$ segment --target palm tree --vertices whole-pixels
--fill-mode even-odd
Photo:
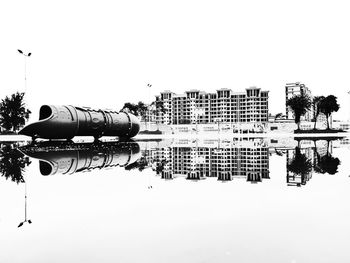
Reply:
[[[316,130],[316,126],[318,115],[319,117],[320,110],[320,106],[321,102],[326,98],[323,96],[315,96],[313,99],[312,103],[313,107],[314,117],[314,130]]]
[[[286,105],[290,107],[290,109],[294,112],[295,122],[296,123],[298,127],[297,130],[300,130],[300,122],[301,116],[305,114],[308,110],[310,110],[311,105],[311,101],[309,97],[304,95],[296,95],[298,96],[293,96],[293,97],[287,100]]]
[[[320,109],[321,112],[325,114],[327,121],[327,129],[329,129],[329,117],[331,116],[332,112],[336,112],[338,111],[340,107],[338,103],[337,102],[337,97],[333,96],[334,95],[329,95],[321,101],[319,105]]]
[[[16,93],[11,95],[11,97],[6,96],[0,103],[0,125],[7,130],[15,132],[16,131],[25,125],[26,122],[29,118],[31,111],[26,108],[23,100],[25,93],[16,92]]]

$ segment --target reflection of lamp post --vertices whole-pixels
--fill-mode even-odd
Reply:
[[[25,88],[25,93],[27,90],[27,84],[26,69],[26,61],[27,57],[30,57],[31,55],[31,53],[30,52],[26,54],[22,51],[23,50],[18,49],[18,52],[24,56],[24,72]]]
[[[20,222],[21,223],[17,226],[19,227],[23,226],[24,223],[28,222],[30,224],[33,222],[29,219],[27,219],[27,185],[26,181],[28,180],[25,180],[25,216],[24,221]]]

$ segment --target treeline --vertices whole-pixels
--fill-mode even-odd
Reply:
[[[156,112],[160,112],[165,113],[166,111],[163,101],[155,101],[149,104],[147,104],[141,101],[140,101],[136,104],[129,102],[125,103],[123,107],[122,107],[120,111],[127,112],[141,117],[141,119],[146,120],[147,116],[151,114],[156,114]]]
[[[314,130],[316,130],[317,120],[321,112],[325,115],[327,124],[327,130],[330,130],[329,120],[332,113],[338,111],[340,107],[338,103],[337,104],[337,99],[334,95],[330,95],[326,97],[322,96],[316,96],[311,99],[306,95],[297,95],[287,100],[286,105],[293,111],[295,119],[295,123],[297,124],[297,130],[300,130],[300,125],[301,117],[307,113],[311,108],[313,111]]]

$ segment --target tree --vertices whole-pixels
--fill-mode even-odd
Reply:
[[[136,116],[140,115],[138,113],[138,107],[137,105],[133,103],[128,102],[126,103],[125,103],[122,109],[121,110],[121,111],[130,113],[135,115]]]
[[[333,112],[337,112],[338,111],[340,107],[338,103],[337,102],[337,97],[333,96],[334,95],[329,95],[321,101],[319,105],[320,111],[321,112],[325,114],[327,121],[327,129],[329,129],[329,118]]]
[[[300,130],[300,120],[301,116],[305,114],[308,110],[310,110],[311,105],[311,101],[309,97],[304,95],[296,95],[298,96],[293,96],[293,97],[287,100],[286,105],[293,111],[295,119],[295,123],[296,123],[298,127],[297,129]]]
[[[0,103],[0,125],[8,131],[16,131],[25,125],[26,121],[28,121],[31,111],[25,108],[25,104],[23,101],[25,93],[16,92],[16,93],[11,95],[11,97],[6,96]]]
[[[283,113],[277,113],[275,116],[275,120],[280,119],[283,117]]]
[[[320,111],[320,105],[325,98],[324,96],[315,96],[313,99],[312,103],[314,115],[314,131],[316,128],[317,118],[318,118]]]
[[[139,101],[137,105],[137,107],[138,115],[141,116],[142,120],[143,118],[145,122],[146,121],[146,117],[148,110],[148,106],[144,103],[141,101]]]
[[[146,115],[148,110],[148,107],[144,102],[140,101],[136,104],[128,102],[124,104],[123,108],[120,110],[122,111],[130,113],[136,115],[134,116],[139,116],[145,120],[146,119]]]

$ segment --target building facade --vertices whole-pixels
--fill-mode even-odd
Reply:
[[[287,83],[285,87],[286,102],[291,98],[295,96],[300,96],[298,95],[306,96],[312,99],[312,95],[310,90],[309,89],[306,85],[299,82],[294,82],[296,83]],[[305,115],[301,117],[301,120],[306,121],[312,121],[313,117],[313,111],[309,110]],[[294,115],[292,110],[286,105],[286,113],[287,119],[294,119]]]
[[[183,94],[176,94],[170,91],[165,91],[155,98],[159,102],[163,105],[163,110],[157,110],[157,122],[167,124],[199,124],[222,123],[268,123],[268,91],[263,91],[257,87],[247,88],[245,92],[234,92],[229,89],[220,89],[213,93],[208,93],[197,90],[193,90],[187,91]]]

